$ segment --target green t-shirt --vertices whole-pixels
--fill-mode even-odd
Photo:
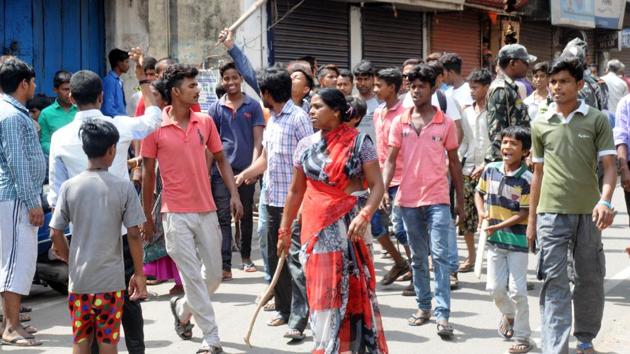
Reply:
[[[55,100],[55,102],[41,111],[38,121],[41,128],[40,143],[45,154],[49,154],[51,139],[54,132],[68,124],[73,120],[76,113],[77,113],[77,109],[76,105],[72,105],[67,111]]]
[[[596,170],[599,157],[607,155],[616,155],[612,131],[607,118],[605,114],[581,101],[579,108],[570,114],[566,119],[556,112],[555,103],[550,104],[546,109],[541,109],[538,119],[532,124],[532,162],[537,163],[543,163],[544,174],[537,212],[542,213],[575,214],[591,214],[593,209],[600,197],[597,174]]]

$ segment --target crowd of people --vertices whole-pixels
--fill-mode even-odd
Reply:
[[[266,283],[278,272],[271,299],[263,308],[273,313],[267,325],[288,327],[284,337],[302,342],[308,324],[313,334],[313,353],[389,353],[378,302],[373,258],[375,242],[393,263],[379,282],[385,287],[400,279],[408,283],[401,295],[415,297],[417,306],[408,319],[409,326],[424,326],[435,316],[436,332],[442,339],[452,339],[451,292],[459,287],[458,273],[472,272],[484,249],[476,249],[475,234],[487,240],[487,289],[501,316],[497,334],[511,341],[509,353],[525,353],[533,349],[527,293],[528,252],[538,253],[539,265],[542,353],[567,353],[572,326],[578,353],[595,353],[592,342],[600,330],[603,315],[605,262],[601,232],[612,224],[615,212],[611,201],[619,168],[626,201],[630,206],[630,96],[622,62],[609,60],[606,75],[599,78],[589,71],[586,42],[575,38],[552,62],[540,61],[519,44],[506,44],[497,54],[496,73],[477,68],[464,78],[461,57],[455,53],[434,53],[425,58],[408,58],[399,67],[377,68],[364,59],[350,71],[331,63],[320,65],[310,56],[256,71],[226,28],[219,36],[232,60],[221,66],[217,100],[207,112],[200,112],[197,68],[166,58],[157,61],[135,47],[128,52],[116,48],[109,53],[111,71],[102,79],[90,70],[54,74],[54,103],[34,94],[36,85],[34,69],[18,58],[6,56],[0,60],[0,262],[0,289],[3,307],[2,344],[37,347],[36,328],[23,323],[21,298],[29,293],[35,269],[38,227],[44,224],[41,195],[45,179],[49,185],[47,201],[54,211],[50,225],[53,255],[69,265],[68,305],[75,353],[116,353],[122,324],[129,353],[145,353],[141,300],[148,298],[146,285],[174,279],[170,304],[175,333],[184,341],[193,338],[193,320],[203,334],[199,354],[223,352],[211,297],[223,281],[232,279],[232,250],[240,251],[242,271],[259,272],[252,259],[255,210],[258,217],[257,232]],[[133,61],[140,91],[127,104],[120,76],[129,70]],[[468,257],[458,263],[457,232],[464,238]],[[69,223],[73,225],[71,243],[63,234]],[[259,97],[244,93],[245,82]],[[256,185],[261,185],[259,201],[255,204]]]

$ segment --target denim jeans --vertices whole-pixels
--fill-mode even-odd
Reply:
[[[413,276],[413,282],[418,308],[424,310],[431,310],[432,297],[428,264],[429,251],[433,258],[436,303],[435,312],[436,319],[448,319],[450,315],[450,291],[449,276],[451,272],[451,267],[449,260],[451,238],[450,234],[452,221],[449,207],[446,203],[412,208],[401,207],[401,212],[408,238],[411,253]]]
[[[455,222],[452,218],[449,223],[449,242],[448,261],[450,269],[449,268],[450,273],[457,273],[459,268],[458,250],[457,241],[457,235]]]
[[[267,244],[268,244],[266,231],[266,225],[268,221],[268,218],[266,209],[261,198],[259,202],[257,233],[258,234],[261,256],[263,261],[264,271],[264,278],[267,283],[271,283],[272,275],[270,273],[268,261]],[[263,192],[261,190],[261,197]]]
[[[403,222],[400,207],[392,205],[391,211],[389,214],[394,232],[396,238],[400,244],[405,245],[408,243],[406,230]],[[372,235],[377,238],[384,235],[387,235],[387,221],[385,218],[387,217],[387,213],[379,209],[372,217],[371,222]],[[388,188],[388,194],[391,201],[395,199],[399,186],[393,186]]]

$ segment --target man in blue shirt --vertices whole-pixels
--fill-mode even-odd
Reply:
[[[257,159],[262,150],[262,138],[265,124],[262,109],[259,103],[242,92],[242,86],[243,78],[232,61],[220,67],[221,83],[226,93],[220,100],[212,104],[208,113],[214,120],[222,140],[224,152],[228,159],[235,175],[241,172],[250,165],[253,160]],[[213,167],[212,176],[212,192],[217,205],[219,222],[222,230],[223,238],[222,251],[224,280],[231,279],[232,236],[230,208],[230,194],[217,169]],[[257,271],[251,260],[251,247],[253,224],[253,211],[255,184],[244,184],[239,187],[239,193],[244,210],[244,214],[240,222],[240,250],[242,258],[242,269],[248,272]]]
[[[103,115],[112,117],[117,116],[127,116],[126,103],[123,87],[123,82],[120,78],[120,76],[129,70],[129,54],[122,50],[115,48],[110,51],[108,55],[108,59],[112,70],[103,78],[103,102],[101,110]]]
[[[11,58],[0,65],[0,87],[3,93],[0,97],[0,250],[0,293],[2,297],[4,328],[1,335],[1,343],[7,345],[31,346],[42,345],[32,335],[33,328],[23,327],[19,320],[19,311],[22,297],[29,294],[32,280],[35,272],[37,255],[37,228],[43,225],[44,217],[41,201],[42,186],[45,177],[46,163],[35,126],[25,105],[27,101],[34,97],[35,86],[35,74],[33,68],[16,58]]]

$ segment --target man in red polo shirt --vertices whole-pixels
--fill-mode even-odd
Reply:
[[[199,97],[199,88],[196,78],[198,71],[193,66],[174,64],[166,69],[163,79],[172,105],[164,108],[162,126],[143,141],[142,152],[145,166],[143,180],[143,200],[148,221],[145,225],[145,237],[152,238],[154,228],[151,216],[155,178],[155,160],[159,163],[163,183],[162,208],[167,253],[175,262],[182,278],[185,296],[171,298],[171,308],[175,321],[175,331],[184,340],[192,338],[192,326],[189,321],[193,315],[203,334],[202,348],[196,353],[223,353],[210,297],[219,286],[222,274],[221,250],[222,236],[210,187],[209,168],[206,158],[207,152],[212,154],[224,183],[231,194],[230,203],[232,212],[238,219],[242,214],[242,207],[230,164],[223,154],[221,140],[213,120],[208,116],[191,110]]]

